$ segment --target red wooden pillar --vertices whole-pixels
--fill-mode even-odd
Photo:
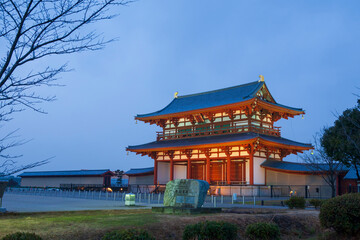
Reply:
[[[174,165],[173,161],[174,157],[174,152],[176,151],[170,150],[172,151],[168,151],[165,153],[169,156],[170,160],[170,181],[172,181],[174,177]]]
[[[227,184],[230,185],[231,183],[231,161],[230,156],[227,156],[226,169],[227,167],[227,177],[226,175]]]
[[[170,180],[171,182],[174,178],[174,167],[173,158],[171,155],[170,160]]]
[[[191,171],[192,165],[191,167],[191,162],[190,158],[188,158],[187,163],[187,179],[191,179]]]
[[[249,168],[250,174],[249,173],[250,181],[250,185],[253,185],[254,183],[254,162],[253,151],[250,152]]]
[[[191,173],[192,168],[191,164],[192,150],[190,149],[188,149],[182,152],[186,155],[187,159],[187,179],[191,179],[192,178]]]
[[[210,159],[209,155],[206,155],[206,180],[210,185]]]
[[[158,177],[157,170],[157,161],[158,160],[154,159],[154,185],[157,185],[157,175]]]

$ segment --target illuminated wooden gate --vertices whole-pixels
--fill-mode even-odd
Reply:
[[[198,164],[192,164],[192,174],[191,172],[192,179],[197,179],[204,180],[205,178],[205,165],[201,163],[196,163]]]
[[[223,181],[225,181],[225,165],[221,162],[212,162],[210,166],[210,172],[211,184],[214,184],[219,185],[217,184],[222,184]]]
[[[246,181],[246,168],[245,161],[243,160],[234,160],[232,161],[231,162],[231,182],[234,184],[244,184]]]

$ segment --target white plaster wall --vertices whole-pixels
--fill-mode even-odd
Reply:
[[[270,170],[266,170],[267,172],[266,176],[267,180],[267,185],[327,185],[327,184],[323,178],[319,175],[310,175],[291,173],[278,172]]]
[[[174,165],[174,179],[186,179],[187,171],[187,166],[185,165]]]
[[[254,157],[254,184],[265,184],[265,169],[260,166],[265,160],[264,158]]]
[[[24,187],[60,187],[60,184],[103,184],[103,177],[29,177],[25,177],[21,179],[21,186]]]
[[[135,184],[139,185],[142,184],[146,185],[150,185],[154,184],[154,175],[149,175],[145,176],[129,176],[129,183],[127,184],[131,185]]]
[[[165,184],[169,181],[170,177],[170,163],[166,162],[158,162],[158,178],[158,183],[161,184]]]

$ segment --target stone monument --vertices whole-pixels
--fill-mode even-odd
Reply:
[[[175,207],[183,207],[198,208],[202,206],[205,200],[206,195],[209,188],[209,184],[205,181],[201,180],[189,179],[177,179],[167,183],[164,198],[164,206]]]
[[[208,182],[202,180],[192,179],[175,179],[177,180],[170,181],[166,184],[166,188],[164,196],[164,207],[152,207],[153,212],[170,213],[189,213],[187,214],[196,213],[209,213],[220,212],[222,208],[202,208],[209,186]]]

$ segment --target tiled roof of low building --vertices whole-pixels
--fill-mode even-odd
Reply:
[[[102,175],[108,172],[110,172],[113,174],[110,170],[111,169],[104,169],[100,170],[80,170],[60,171],[48,171],[28,172],[24,172],[18,176],[22,177],[37,177],[56,176],[87,176]]]
[[[301,163],[272,160],[265,160],[261,165],[262,167],[271,169],[276,170],[288,171],[301,172],[305,172],[309,173],[323,171],[328,171],[329,169],[329,165],[327,164],[316,164],[316,167],[312,164]],[[348,171],[347,167],[341,164],[339,164],[336,168],[337,171]]]
[[[147,168],[133,168],[126,172],[124,173],[127,175],[131,175],[146,174],[150,174],[154,172],[154,167],[151,167]]]
[[[344,179],[351,179],[349,180],[355,179],[357,180],[358,179],[356,173],[356,171],[354,167],[351,167],[348,172],[345,176]]]
[[[131,150],[154,149],[168,148],[171,147],[189,147],[199,145],[213,144],[230,142],[243,141],[259,138],[268,141],[290,146],[295,146],[305,148],[312,148],[311,144],[300,143],[287,139],[279,137],[276,137],[250,132],[246,133],[229,134],[221,135],[215,135],[204,137],[188,138],[172,140],[160,141],[156,141],[140,145],[130,146],[126,149]]]
[[[144,114],[139,114],[135,117],[139,118],[151,117],[177,113],[220,106],[238,103],[251,99],[255,97],[257,92],[266,83],[257,81],[245,84],[227,88],[217,90],[194,94],[189,95],[179,96],[173,99],[167,106],[160,110],[152,113]],[[304,111],[299,108],[294,108],[279,104],[275,103],[271,103],[271,104],[285,108],[297,111]]]

